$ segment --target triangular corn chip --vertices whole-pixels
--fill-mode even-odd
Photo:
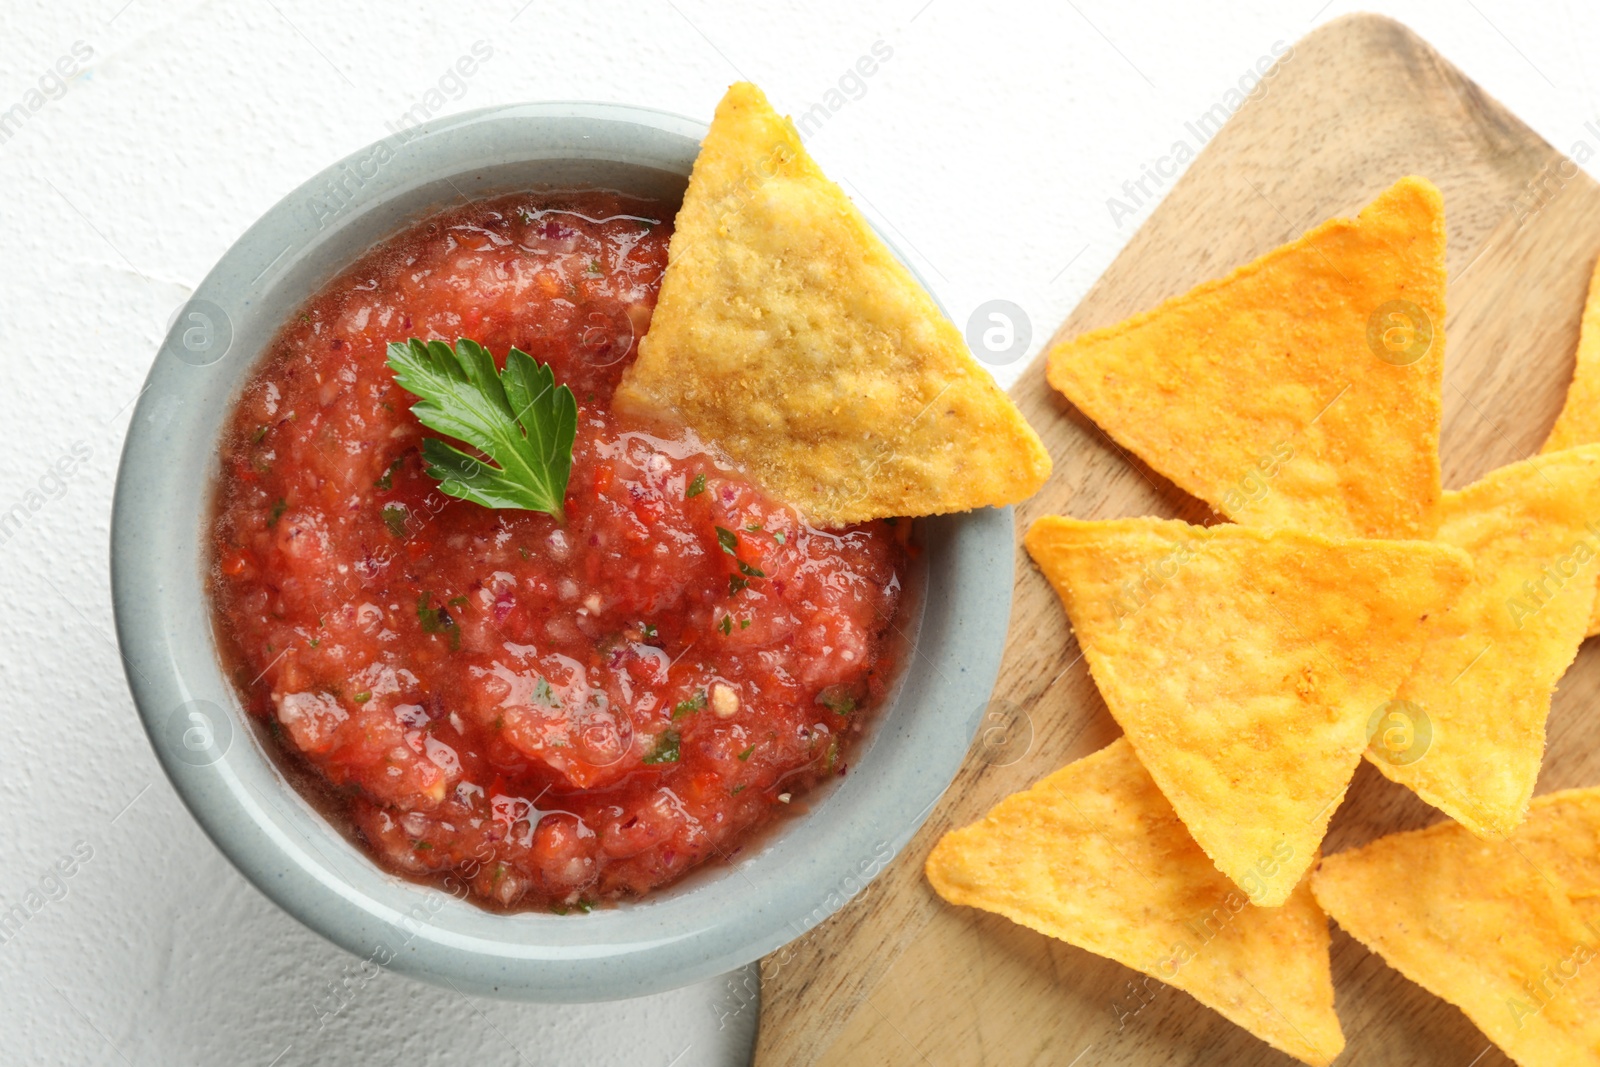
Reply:
[[[1550,453],[1585,444],[1600,442],[1600,259],[1597,259],[1582,315],[1573,376],[1562,410],[1541,449],[1542,453]],[[1587,635],[1600,634],[1600,600],[1598,598],[1587,627]]]
[[[1278,1049],[1318,1067],[1332,1061],[1345,1045],[1333,1004],[1327,921],[1303,881],[1281,908],[1253,906],[1214,866],[1194,841],[1123,738],[1103,750],[1071,764],[996,806],[982,821],[945,835],[928,858],[925,872],[936,891],[947,901],[991,911],[1029,928],[1129,966],[1184,991]]]
[[[1555,686],[1575,657],[1590,618],[1600,566],[1600,445],[1587,445],[1502,467],[1463,491],[1444,493],[1437,541],[1464,549],[1475,561],[1475,578],[1434,632],[1387,715],[1403,730],[1398,747],[1375,734],[1367,756],[1382,772],[1480,835],[1508,833],[1522,819],[1539,772],[1545,744],[1545,724]]]
[[[775,113],[757,87],[737,83],[724,96],[702,145],[676,226],[652,324],[615,397],[618,405],[639,413],[680,420],[720,446],[760,484],[822,525],[839,525],[881,517],[937,514],[1021,501],[1042,486],[1051,464],[1039,439],[989,374],[969,353],[959,333],[841,191],[809,158],[792,124]]]
[[[1048,380],[1109,434],[1184,489],[1238,522],[1270,526],[1296,526],[1336,536],[1426,538],[1432,534],[1440,488],[1438,449],[1445,302],[1444,229],[1441,195],[1427,180],[1408,176],[1378,197],[1354,219],[1334,219],[1228,275],[1114,326],[1059,344],[1048,353]]]
[[[1545,454],[1600,441],[1600,259],[1596,260],[1582,314],[1573,375],[1562,410],[1541,449]]]
[[[1025,545],[1060,595],[1097,686],[1139,756],[1201,847],[1258,905],[1282,905],[1308,868],[1366,747],[1368,721],[1407,675],[1431,628],[1469,578],[1470,561],[1457,549],[1425,542],[1336,540],[1301,531],[1223,525],[1209,528],[1150,518],[1095,522],[1049,517],[1034,522]]]
[[[1524,825],[1505,839],[1484,842],[1454,822],[1385,837],[1364,847],[1325,858],[1311,881],[1316,898],[1344,929],[1412,981],[1458,1007],[1521,1067],[1600,1067],[1600,930],[1593,904],[1600,881],[1600,790],[1587,788],[1536,798]]]

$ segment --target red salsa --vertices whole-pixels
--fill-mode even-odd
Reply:
[[[671,207],[605,193],[524,194],[477,203],[430,218],[375,249],[309,301],[277,337],[238,401],[222,456],[213,538],[212,600],[225,653],[246,705],[371,852],[391,870],[438,880],[488,906],[568,908],[649,892],[708,860],[727,857],[819,780],[844,773],[852,739],[893,678],[908,522],[819,530],[752,485],[692,433],[632,424],[611,411],[611,396],[650,320],[671,234]],[[386,344],[411,338],[480,341],[501,363],[512,345],[549,364],[579,400],[578,427],[563,522],[539,512],[488,508],[443,495],[419,461],[423,431],[386,363]]]

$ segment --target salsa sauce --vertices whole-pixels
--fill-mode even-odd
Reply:
[[[611,396],[649,323],[670,241],[671,206],[604,193],[526,193],[472,204],[429,218],[375,249],[311,299],[276,338],[239,399],[222,453],[212,540],[211,594],[223,653],[246,706],[379,861],[395,872],[441,880],[488,907],[565,909],[648,892],[710,859],[731,857],[754,832],[820,780],[845,773],[851,741],[893,680],[910,523],[891,521],[819,530],[749,483],[690,430],[635,425],[611,412]],[[549,364],[579,400],[578,428],[563,523],[541,513],[487,508],[443,495],[420,465],[421,428],[386,363],[386,343],[412,338],[480,341],[501,364],[512,345]]]

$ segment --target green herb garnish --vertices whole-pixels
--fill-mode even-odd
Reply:
[[[388,345],[388,362],[401,386],[420,398],[410,409],[425,426],[465,442],[489,457],[482,460],[433,437],[423,439],[422,452],[426,473],[438,480],[442,492],[491,508],[512,508],[544,512],[564,521],[563,502],[570,474],[577,413],[576,399],[569,387],[555,385],[553,370],[515,347],[508,353],[504,371],[497,373],[489,352],[471,339],[459,338],[454,349],[441,341],[426,342],[413,338],[408,342]]]
[[[854,697],[842,686],[830,686],[825,688],[818,694],[817,702],[839,715],[847,715],[856,709],[857,703]]]
[[[733,596],[744,589],[748,587],[749,583],[747,579],[736,576],[730,576],[729,581],[729,595]]]
[[[280,498],[273,504],[267,523],[269,527],[275,526],[287,507],[286,498]]]
[[[648,764],[656,764],[678,762],[680,758],[680,735],[677,730],[669,729],[658,736],[650,752],[643,758],[642,762]]]
[[[705,689],[699,689],[694,696],[686,700],[678,702],[674,707],[672,718],[675,721],[680,718],[699,711],[706,707],[708,699]]]
[[[747,761],[753,753],[755,746],[756,745],[752,744],[737,755],[737,758],[742,761]]]
[[[750,577],[765,577],[764,572],[738,558],[737,551],[739,543],[738,535],[733,531],[716,525],[715,529],[719,544],[724,552],[734,557],[739,570],[743,574]]]
[[[393,486],[393,475],[403,464],[406,453],[404,451],[394,459],[381,477],[375,481],[375,487],[383,491],[390,491]]]
[[[370,691],[363,691],[353,694],[352,701],[358,704],[363,704],[370,700],[372,695]]]
[[[779,531],[773,535],[776,542],[780,545],[785,544],[786,540],[785,532]]]
[[[436,608],[429,606],[432,596],[431,592],[424,592],[419,597],[417,605],[417,615],[425,633],[447,635],[450,649],[454,651],[459,649],[461,637],[459,628],[455,621],[443,606]]]
[[[561,708],[561,702],[554,692],[553,688],[548,680],[541,676],[536,680],[534,695],[537,702],[543,706],[553,708]]]
[[[731,616],[725,615],[721,620],[717,628],[725,635],[731,634],[732,625]]]
[[[384,506],[381,510],[382,518],[392,536],[403,541],[407,535],[407,521],[408,513],[405,506],[397,503],[392,503]]]
[[[706,478],[704,473],[699,473],[692,479],[687,488],[685,494],[685,499],[691,498],[704,492],[706,488]]]

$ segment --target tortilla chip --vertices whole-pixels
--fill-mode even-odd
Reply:
[[[1600,441],[1600,259],[1597,259],[1583,310],[1573,376],[1563,408],[1541,449],[1541,453],[1550,453]]]
[[[1326,858],[1311,881],[1316,898],[1345,930],[1408,978],[1457,1007],[1521,1067],[1600,1067],[1600,930],[1592,910],[1600,869],[1600,790],[1586,788],[1535,799],[1526,824],[1505,840],[1482,841],[1454,822],[1385,837],[1362,848]]]
[[[1600,442],[1600,259],[1597,259],[1583,310],[1573,376],[1563,408],[1541,449],[1541,453],[1550,453],[1585,444]],[[1587,635],[1600,634],[1600,600],[1598,598],[1587,627]]]
[[[1113,715],[1199,845],[1258,905],[1282,905],[1307,870],[1366,747],[1368,719],[1408,674],[1437,618],[1469,579],[1470,562],[1460,550],[1427,542],[1341,541],[1306,532],[1225,525],[1208,528],[1149,518],[1091,522],[1049,516],[1034,523],[1024,543],[1060,595],[1096,683]]]
[[[1401,726],[1415,727],[1397,748],[1376,735],[1367,757],[1383,772],[1479,835],[1504,834],[1521,822],[1538,775],[1545,745],[1545,726],[1555,685],[1574,659],[1590,618],[1600,566],[1600,445],[1589,445],[1508,465],[1462,491],[1444,493],[1438,541],[1463,549],[1474,558],[1476,576],[1431,638],[1395,699]]]
[[[1026,927],[1126,965],[1184,991],[1274,1047],[1317,1067],[1330,1063],[1345,1046],[1333,1003],[1327,920],[1302,881],[1282,908],[1255,907],[1219,872],[1196,844],[1123,738],[1100,751],[1071,764],[997,805],[981,822],[945,834],[926,862],[926,877],[945,900],[994,912]]]
[[[1109,434],[1182,488],[1237,522],[1269,526],[1296,526],[1336,536],[1426,538],[1432,535],[1440,486],[1438,451],[1445,309],[1444,228],[1441,195],[1426,179],[1406,177],[1378,197],[1354,219],[1334,219],[1224,277],[1115,326],[1091,332],[1053,348],[1048,355],[1048,381]]]
[[[759,89],[744,83],[733,86],[720,104],[698,156],[676,227],[653,321],[615,396],[619,408],[682,421],[719,445],[757,482],[822,525],[839,525],[882,517],[938,514],[1021,501],[1043,485],[1051,466],[1041,442],[991,376],[969,353],[959,333],[841,191],[808,157],[792,124],[774,112]]]

